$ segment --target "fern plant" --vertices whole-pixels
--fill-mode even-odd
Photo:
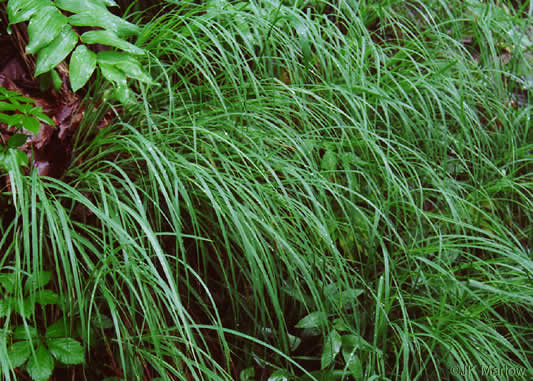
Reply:
[[[35,76],[54,74],[54,68],[69,57],[69,77],[72,90],[77,91],[85,85],[98,67],[102,75],[114,85],[118,99],[125,104],[131,99],[126,79],[130,78],[147,83],[152,83],[150,76],[142,67],[137,57],[141,56],[146,52],[126,39],[138,35],[140,31],[139,27],[110,12],[107,7],[118,6],[115,0],[8,0],[6,9],[10,25],[28,21],[28,33],[29,41],[26,47],[27,53],[36,55]],[[87,46],[96,44],[103,45],[117,50],[107,50],[96,53]],[[79,34],[74,27],[88,27],[92,29]]]

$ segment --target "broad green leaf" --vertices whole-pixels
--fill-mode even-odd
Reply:
[[[89,44],[101,44],[111,46],[125,51],[133,54],[140,55],[144,55],[144,50],[120,38],[116,34],[106,30],[97,30],[93,31],[89,31],[83,34],[81,37],[82,42]]]
[[[24,118],[22,123],[23,123],[24,128],[29,131],[35,135],[37,135],[40,129],[40,124],[38,120],[32,117],[28,116]]]
[[[330,300],[334,302],[338,301],[339,297],[339,287],[335,281],[334,283],[328,284],[324,289],[324,295],[328,301],[329,300]]]
[[[341,337],[336,330],[332,330],[326,339],[321,358],[321,369],[323,370],[331,365],[335,359],[341,348],[342,342]]]
[[[331,370],[325,371],[319,370],[321,371],[313,371],[309,373],[314,377],[314,379],[322,381],[332,381],[347,380],[348,373],[343,370]]]
[[[303,318],[296,324],[296,328],[317,328],[326,325],[327,321],[327,316],[325,313],[320,311],[317,311],[310,314]]]
[[[339,318],[334,321],[334,325],[333,327],[338,331],[343,331],[345,332],[350,330],[350,328],[348,324],[341,318]]]
[[[55,126],[55,124],[53,120],[48,116],[45,114],[41,112],[34,112],[33,115],[38,119],[43,122],[48,124],[52,126]]]
[[[91,10],[95,10],[100,11],[103,7],[104,11],[106,6],[117,6],[117,3],[113,0],[56,0],[55,3],[56,6],[64,10],[74,13],[80,13],[84,11]]]
[[[97,54],[98,63],[114,66],[124,72],[128,76],[139,81],[147,83],[153,83],[151,77],[143,70],[141,65],[138,60],[134,58],[130,55],[126,53],[120,52],[104,51]]]
[[[19,134],[19,133],[12,135],[9,139],[6,145],[10,148],[16,148],[21,146],[25,143],[29,136],[24,134]]]
[[[7,350],[7,354],[10,362],[13,369],[19,367],[26,362],[29,357],[31,353],[31,345],[29,341],[25,340],[23,341],[16,342],[9,346]]]
[[[14,303],[14,308],[17,313],[22,317],[27,318],[31,317],[34,314],[35,310],[35,303],[33,299],[34,298],[28,297],[23,299],[22,303],[19,303],[18,301]],[[15,150],[17,152],[22,152],[23,155],[26,156],[26,154],[21,151]],[[21,165],[17,163],[19,166]]]
[[[54,368],[54,362],[52,357],[49,352],[44,345],[40,344],[35,353],[35,355],[31,355],[28,362],[26,368],[31,378],[35,381],[47,381],[50,377]]]
[[[36,103],[36,100],[22,95],[18,95],[16,96],[12,96],[14,97],[10,98],[11,101],[15,101],[31,103]]]
[[[87,10],[69,17],[69,24],[76,26],[86,26],[99,27],[110,31],[121,37],[125,37],[138,34],[140,31],[139,27],[119,17],[104,9],[103,9],[98,12]]]
[[[299,337],[289,334],[288,335],[289,346],[291,351],[295,351],[298,348],[302,341]]]
[[[26,153],[20,150],[16,149],[10,149],[10,153],[13,157],[14,160],[17,167],[17,168],[22,166],[27,167],[28,165],[28,158]]]
[[[52,42],[61,32],[67,23],[68,18],[64,15],[54,6],[46,6],[31,18],[28,28],[29,43],[26,47],[26,51],[31,54],[34,54]]]
[[[342,298],[346,300],[346,301],[350,300],[350,301],[355,299],[359,296],[364,293],[364,290],[362,289],[355,289],[351,288],[342,292]]]
[[[114,66],[106,64],[99,64],[102,74],[106,79],[115,84],[118,86],[126,86],[127,82],[127,79],[126,74],[119,69]]]
[[[153,84],[153,81],[149,74],[148,75],[145,71],[144,72],[139,62],[135,65],[129,65],[122,63],[117,65],[117,67],[123,71],[128,77],[138,80],[145,83],[152,84]]]
[[[16,273],[10,272],[12,273],[0,273],[0,286],[2,286],[7,293],[11,293],[14,291],[16,284]]]
[[[51,70],[52,83],[55,90],[58,91],[61,89],[63,83],[61,78],[56,70]]]
[[[343,348],[344,348],[351,351],[363,348],[372,348],[372,347],[365,339],[358,335],[350,334],[346,335],[342,335],[342,342]]]
[[[73,91],[75,92],[84,86],[90,78],[96,67],[96,54],[83,45],[81,45],[76,48],[71,57],[69,67],[70,82]]]
[[[11,103],[3,102],[0,101],[0,110],[3,111],[14,111],[19,110],[19,108],[20,106],[15,105]]]
[[[0,113],[0,121],[1,123],[5,123],[9,125],[10,117],[11,116],[6,114]]]
[[[36,328],[31,326],[18,325],[14,330],[13,333],[13,339],[16,340],[29,340],[38,338],[38,332]]]
[[[35,108],[36,107],[30,104],[18,104],[17,106],[20,112],[26,114],[28,114],[32,112]]]
[[[356,355],[356,351],[350,351],[343,349],[342,351],[343,357],[347,367],[350,371],[353,378],[357,380],[363,379],[363,369],[361,359]]]
[[[83,363],[84,359],[84,352],[83,348],[79,342],[71,338],[57,338],[53,339],[47,340],[47,344],[50,351],[55,358],[59,361],[65,364],[79,364]]]
[[[14,308],[14,299],[11,297],[5,297],[7,298],[0,299],[0,318],[7,316]]]
[[[112,51],[107,51],[102,51],[97,54],[97,59],[99,63],[114,66],[122,64],[129,65],[136,65],[140,63],[128,53]]]
[[[51,271],[39,271],[29,276],[25,283],[24,290],[27,293],[37,290],[45,286],[50,282],[52,275]]]
[[[38,12],[41,9],[52,4],[50,0],[10,0],[7,4],[7,12],[10,24],[16,24],[20,22],[29,20],[31,16]]]
[[[337,163],[337,156],[335,152],[331,150],[327,150],[329,151],[326,151],[322,158],[321,163],[321,169],[328,171],[332,171],[336,169]]]
[[[251,381],[254,379],[255,375],[255,371],[254,367],[249,367],[247,368],[242,370],[239,375],[239,380],[242,381]]]
[[[364,293],[364,290],[360,289],[351,289],[351,288],[342,292],[341,297],[341,304],[343,308],[348,306],[354,302],[356,301],[357,297],[358,297]]]
[[[107,316],[102,314],[97,314],[97,315],[93,322],[95,326],[101,329],[106,329],[113,328],[114,326],[113,320]]]
[[[290,375],[287,370],[279,369],[281,370],[276,370],[276,371],[272,373],[268,379],[268,381],[288,381],[290,376]]]
[[[54,292],[51,290],[39,290],[41,291],[37,291],[35,295],[35,299],[36,303],[43,305],[56,304],[58,304],[60,300],[59,295],[58,295]]]
[[[68,336],[66,328],[64,321],[60,319],[60,320],[48,326],[45,333],[46,337],[51,338],[60,338]]]
[[[131,92],[129,88],[127,86],[123,85],[118,85],[120,86],[117,86],[114,93],[117,99],[123,104],[126,104],[134,102],[131,98]]]
[[[76,45],[78,41],[77,35],[68,24],[66,25],[58,36],[47,46],[40,51],[37,56],[35,72],[35,76],[48,72],[64,60]]]
[[[20,127],[20,125],[24,119],[25,117],[24,115],[20,114],[8,115],[0,113],[0,122],[6,123],[10,126]]]
[[[23,102],[34,103],[35,103],[35,100],[31,98],[26,97],[14,91],[10,91],[2,87],[0,87],[0,100],[8,100],[13,103]]]

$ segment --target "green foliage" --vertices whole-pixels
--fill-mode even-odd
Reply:
[[[26,369],[33,381],[47,381],[55,368],[55,361],[67,365],[74,365],[84,363],[84,350],[79,342],[69,337],[64,323],[61,319],[54,323],[49,325],[41,335],[36,327],[26,324],[16,326],[10,329],[2,329],[4,335],[7,331],[12,341],[7,347],[7,358],[9,365],[12,369],[22,367]],[[13,311],[20,315],[24,320],[34,318],[35,310],[35,304],[45,305],[61,305],[60,297],[51,290],[43,289],[51,281],[51,272],[43,271],[32,274],[27,278],[22,291],[22,301],[19,297],[21,290],[17,287],[18,281],[16,272],[6,272],[0,273],[0,288],[3,292],[4,297],[0,300],[0,319],[7,317]]]
[[[82,342],[100,339],[107,350],[95,349],[105,360],[83,368],[88,377],[103,379],[117,373],[97,374],[95,369],[116,363],[123,379],[134,380],[145,371],[167,380],[192,379],[365,380],[451,379],[453,369],[472,369],[470,379],[484,379],[483,368],[522,369],[531,379],[533,291],[529,285],[533,272],[531,106],[519,78],[529,53],[516,48],[506,64],[500,55],[507,52],[501,17],[520,25],[517,15],[496,12],[496,2],[304,1],[185,1],[172,1],[138,36],[146,51],[154,81],[164,86],[146,86],[139,102],[94,136],[94,128],[104,111],[89,102],[81,137],[73,150],[77,165],[68,169],[62,181],[13,174],[13,218],[2,220],[2,249],[21,271],[42,262],[59,270],[63,289],[70,294],[65,308],[80,321]],[[109,317],[101,331],[92,331],[104,311]],[[508,98],[526,97],[521,107],[510,107]],[[107,75],[123,81],[111,68]]]
[[[115,85],[117,94],[122,102],[126,103],[131,101],[126,79],[130,77],[148,83],[152,82],[146,71],[142,69],[140,62],[133,55],[144,55],[144,50],[126,41],[127,37],[136,35],[141,31],[138,27],[111,13],[106,7],[117,6],[114,0],[59,0],[55,1],[47,0],[8,0],[7,5],[7,13],[10,21],[10,25],[29,21],[28,28],[29,42],[25,49],[28,53],[37,55],[35,74],[37,76],[52,72],[55,67],[71,55],[69,67],[70,75],[70,85],[75,92],[85,85],[97,67],[101,69],[103,75]],[[85,45],[99,44],[116,48],[125,52],[121,54],[134,64],[132,70],[127,66],[118,66],[107,62],[103,65]],[[94,27],[102,29],[87,31],[79,36],[73,27]],[[70,13],[68,17],[64,12]]]
[[[301,341],[310,336],[322,336],[325,329],[327,333],[324,337],[320,359],[320,370],[310,372],[317,380],[335,380],[341,377],[353,379],[359,379],[363,378],[362,361],[369,361],[373,355],[381,356],[380,350],[369,343],[361,336],[350,332],[351,328],[345,322],[342,316],[338,316],[331,319],[327,318],[322,311],[315,311],[302,318],[294,327],[303,329]],[[362,290],[348,290],[342,294],[351,294],[351,300],[346,300],[347,303],[353,303],[358,296],[362,294]],[[278,372],[283,372],[288,375],[287,370],[278,370]],[[339,354],[342,354],[342,358],[338,360]],[[332,327],[328,332],[327,327]],[[276,378],[274,373],[271,377]],[[332,297],[338,299],[336,295]],[[330,287],[331,290],[336,287]]]
[[[0,118],[0,122],[7,124],[8,127],[12,127],[20,131],[24,130],[36,136],[40,129],[40,121],[53,126],[54,122],[43,112],[42,108],[34,105],[35,101],[31,98],[25,97],[16,92],[0,87]],[[15,133],[6,141],[0,142],[0,168],[7,171],[17,169],[28,164],[28,160],[25,153],[17,149],[25,143],[28,137],[27,133]]]

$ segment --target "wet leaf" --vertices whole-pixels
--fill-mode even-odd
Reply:
[[[80,13],[84,11],[91,10],[98,10],[105,9],[106,6],[117,6],[117,3],[113,0],[56,0],[55,3],[56,6],[64,10],[74,13]]]
[[[251,381],[254,379],[255,375],[255,370],[253,367],[249,367],[249,368],[244,369],[240,372],[239,376],[239,380],[242,381]]]
[[[29,357],[31,353],[31,347],[29,341],[22,341],[16,342],[9,346],[7,350],[7,354],[12,368],[15,368],[19,367],[25,363]]]
[[[38,333],[37,329],[31,326],[24,327],[26,326],[22,325],[21,325],[16,327],[13,333],[13,339],[16,340],[26,340],[35,339],[38,337]]]
[[[56,304],[58,304],[60,300],[59,296],[54,292],[51,290],[39,290],[35,295],[35,299],[36,303],[43,305]]]
[[[99,44],[111,46],[125,51],[133,54],[140,55],[144,55],[144,50],[120,38],[116,34],[106,30],[97,30],[93,31],[89,31],[83,34],[81,37],[82,42],[89,44]]]
[[[327,322],[327,316],[324,312],[318,311],[317,311],[310,314],[303,318],[296,324],[296,328],[316,328],[324,326]]]
[[[35,304],[31,297],[30,299],[29,297],[23,300],[22,303],[16,302],[14,302],[14,308],[17,313],[21,316],[25,318],[29,318],[30,317],[34,314],[35,310]],[[16,150],[16,152],[21,152],[26,158],[26,154],[22,151]]]
[[[289,334],[288,333],[288,338],[290,349],[291,351],[295,351],[298,348],[302,341],[299,337]]]
[[[2,122],[8,124],[8,126],[12,126],[19,127],[23,120],[24,120],[25,116],[21,114],[8,115],[0,113],[0,122]]]
[[[46,342],[53,356],[59,361],[65,364],[79,364],[83,363],[84,359],[84,352],[83,348],[79,342],[71,338],[59,338],[55,339],[51,339]]]
[[[56,322],[47,327],[46,332],[45,334],[47,338],[60,338],[68,336],[65,326],[64,321],[60,320]]]
[[[8,315],[14,308],[14,300],[11,296],[6,298],[0,299],[0,318],[2,318]]]
[[[69,66],[70,81],[72,89],[75,92],[84,86],[90,78],[96,67],[96,54],[88,49],[86,46],[81,45],[76,48],[72,55]]]
[[[5,292],[10,293],[14,291],[16,283],[16,273],[10,272],[12,273],[1,273],[0,276],[0,285],[4,288]]]
[[[7,11],[10,24],[16,24],[20,22],[29,20],[31,16],[38,12],[42,8],[47,6],[51,3],[47,0],[10,0],[7,4]]]
[[[106,79],[115,84],[118,86],[126,86],[127,80],[126,74],[119,69],[114,66],[106,64],[99,64],[102,74]]]
[[[50,282],[52,275],[50,271],[41,271],[31,275],[26,281],[24,288],[25,293],[29,293],[29,292],[37,290],[45,286]]]
[[[268,379],[268,381],[288,381],[290,376],[290,374],[285,370],[281,369],[272,373],[271,375]]]
[[[59,35],[47,46],[38,53],[37,58],[35,72],[35,76],[48,72],[65,59],[66,57],[74,48],[78,41],[78,37],[71,27],[67,25],[63,29]]]
[[[149,74],[148,74],[143,70],[141,65],[138,60],[130,56],[129,54],[121,52],[105,51],[98,53],[97,59],[100,64],[104,64],[114,66],[124,72],[128,76],[139,81],[147,83],[153,83],[153,82]]]
[[[321,164],[321,168],[324,170],[328,171],[332,171],[336,169],[337,165],[337,156],[335,152],[331,150],[327,150],[329,151],[326,151],[322,159]]]
[[[52,357],[49,352],[44,345],[41,344],[35,352],[35,356],[30,356],[27,366],[27,370],[31,378],[35,381],[47,381],[50,377],[54,368],[54,362]]]
[[[117,98],[122,104],[126,104],[130,103],[130,105],[133,101],[131,97],[131,93],[130,89],[126,86],[118,86],[115,90],[115,94]]]
[[[110,31],[121,37],[125,37],[138,34],[140,31],[139,27],[117,16],[106,10],[102,9],[98,13],[90,10],[86,10],[80,13],[75,14],[69,17],[69,24],[76,26],[86,26],[99,27]]]
[[[321,368],[322,370],[328,367],[332,364],[335,359],[341,348],[342,342],[341,337],[337,331],[332,330],[326,339],[326,340],[321,358]]]
[[[61,32],[67,23],[67,17],[60,12],[55,6],[46,6],[40,10],[37,14],[32,17],[28,26],[29,43],[26,47],[26,51],[31,54],[34,54],[52,42]]]
[[[354,379],[358,380],[363,378],[363,369],[362,364],[360,358],[356,355],[356,351],[348,351],[343,349],[342,353],[347,367],[350,369],[351,374],[354,378]]]

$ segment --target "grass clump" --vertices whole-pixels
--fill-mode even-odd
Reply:
[[[529,17],[508,5],[471,1],[428,2],[266,1],[166,2],[159,15],[147,24],[139,38],[150,55],[147,66],[158,86],[140,86],[138,102],[121,114],[112,126],[95,132],[88,126],[80,132],[74,162],[61,181],[11,173],[10,214],[2,216],[2,265],[30,273],[48,270],[55,274],[52,282],[64,303],[62,314],[51,308],[47,320],[58,316],[77,328],[87,351],[85,366],[73,369],[82,378],[114,376],[129,379],[273,379],[448,379],[452,376],[483,380],[491,369],[531,372],[532,331],[528,322],[533,303],[531,246],[532,206],[530,91],[531,55]],[[0,361],[5,379],[15,376],[5,357],[9,336],[2,336]],[[8,317],[0,320],[6,333],[14,322]]]

